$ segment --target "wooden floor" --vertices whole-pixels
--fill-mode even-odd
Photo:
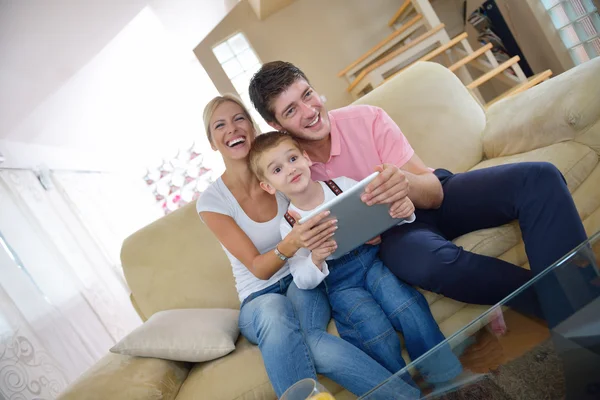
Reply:
[[[550,337],[550,333],[545,322],[529,318],[511,310],[504,312],[504,317],[508,332],[503,336],[497,338],[484,329],[477,333],[477,343],[466,349],[460,359],[465,369],[477,373],[485,373],[497,369],[500,365],[505,364],[519,357]],[[597,266],[600,264],[600,240],[592,243],[592,252]],[[582,267],[588,267],[590,261],[588,256],[580,259],[574,258],[571,262]],[[591,283],[600,286],[600,277]]]
[[[477,335],[477,343],[466,349],[460,359],[465,369],[475,373],[485,373],[496,369],[501,365],[505,364],[517,358],[526,353],[537,345],[549,338],[550,332],[544,323],[529,318],[510,310],[504,313],[504,317],[507,328],[507,333],[503,336],[497,338],[485,329],[481,330]]]

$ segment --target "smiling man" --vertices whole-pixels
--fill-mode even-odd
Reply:
[[[360,181],[376,168],[382,172],[362,196],[366,203],[389,203],[392,213],[407,196],[416,206],[416,222],[395,227],[382,236],[381,259],[402,280],[460,301],[478,304],[495,304],[522,285],[535,274],[539,273],[587,238],[563,177],[555,167],[548,163],[521,163],[456,174],[441,169],[433,171],[423,163],[397,125],[381,108],[365,105],[354,105],[328,111],[307,77],[299,68],[287,62],[278,61],[264,64],[251,80],[249,90],[251,101],[263,118],[275,129],[286,131],[296,137],[313,162],[312,171],[313,179],[326,180],[344,175]],[[513,220],[519,220],[532,272],[501,260],[468,252],[450,242],[457,237],[476,230],[503,225]]]

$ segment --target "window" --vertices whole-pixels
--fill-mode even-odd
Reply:
[[[555,27],[559,32],[561,38],[576,65],[580,64],[600,55],[600,16],[596,8],[591,0],[541,0],[544,6],[548,11]]]
[[[259,113],[254,110],[251,103],[248,92],[248,86],[253,75],[262,65],[255,52],[245,37],[242,33],[238,33],[213,48],[213,52],[225,72],[262,132],[272,130],[261,117]]]

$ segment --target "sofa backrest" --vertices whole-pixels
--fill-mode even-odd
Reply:
[[[131,235],[124,241],[121,252],[121,259],[126,279],[131,290],[133,299],[143,319],[147,319],[156,312],[169,309],[186,308],[240,308],[230,264],[218,241],[200,219],[196,212],[195,204],[189,204],[154,222]]]
[[[591,148],[600,156],[600,92],[600,58],[595,58],[565,72],[522,93],[505,99],[491,106],[487,112],[488,123],[483,134],[484,151],[488,159],[517,154],[548,146],[562,141],[573,140]]]
[[[482,141],[481,136],[486,124],[486,118],[483,109],[462,83],[451,71],[437,63],[427,62],[418,62],[389,81],[356,101],[355,104],[368,104],[380,107],[385,110],[399,126],[419,157],[431,168],[445,168],[455,172],[466,171],[481,161],[483,156]]]

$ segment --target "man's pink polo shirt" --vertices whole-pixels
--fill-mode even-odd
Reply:
[[[381,108],[365,105],[354,105],[331,111],[328,113],[331,124],[331,153],[329,159],[326,163],[315,162],[311,168],[313,180],[327,180],[341,176],[345,176],[359,181],[374,172],[374,167],[386,163],[391,163],[401,168],[413,155],[414,151],[408,141],[394,121]]]

